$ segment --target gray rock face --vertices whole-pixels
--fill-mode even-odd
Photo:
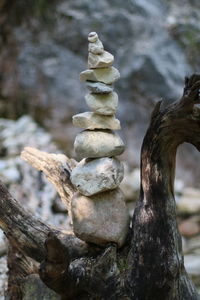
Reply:
[[[116,112],[118,104],[118,97],[117,93],[113,92],[110,92],[112,93],[101,95],[103,94],[87,94],[85,97],[86,102],[90,109],[96,113],[98,114],[107,115],[112,115]]]
[[[93,28],[99,32],[99,36],[107,50],[115,55],[115,63],[121,74],[121,80],[117,82],[116,89],[124,103],[119,105],[119,118],[124,124],[123,129],[126,135],[129,148],[129,162],[135,165],[139,164],[139,155],[133,149],[139,149],[149,120],[149,113],[159,98],[174,100],[180,97],[185,75],[198,70],[200,59],[198,45],[200,26],[200,2],[196,0],[192,2],[188,0],[183,1],[143,0],[128,1],[110,0],[92,1],[73,0],[73,1],[63,0],[59,1],[49,1],[47,7],[47,15],[50,21],[43,24],[35,14],[28,16],[33,25],[30,29],[25,25],[28,12],[24,11],[20,1],[13,1],[9,8],[8,16],[11,20],[18,7],[20,23],[12,21],[1,27],[6,41],[2,46],[0,57],[1,64],[1,98],[5,100],[5,110],[2,115],[8,116],[14,113],[18,114],[30,113],[46,126],[61,143],[65,135],[70,146],[75,134],[71,125],[71,116],[79,110],[84,111],[83,96],[85,92],[84,87],[77,79],[80,71],[85,69],[85,61],[87,53],[87,47],[86,34]],[[194,168],[187,177],[193,183],[200,175],[200,168]],[[182,163],[187,162],[183,168],[188,171],[189,157],[185,151],[185,158]],[[26,105],[20,105],[16,99],[23,99]],[[39,107],[39,114],[35,115],[35,106]],[[7,100],[11,109],[7,109]],[[72,147],[68,146],[69,153]]]
[[[112,66],[112,65],[114,61],[114,56],[108,52],[106,51],[105,51],[100,55],[96,55],[92,53],[89,53],[88,60],[88,68],[92,68],[90,69],[97,68],[106,68]]]
[[[83,81],[92,81],[97,82],[95,81],[101,82],[107,84],[111,84],[118,80],[120,77],[119,71],[115,68],[114,67],[110,67],[108,68],[91,69],[81,72],[80,75],[80,80]]]
[[[115,158],[100,158],[98,159],[84,159],[72,170],[71,177],[71,181],[73,185],[77,188],[80,193],[86,196],[90,196],[98,193],[114,189],[118,187],[123,178],[124,171],[123,164]]]
[[[86,81],[85,83],[88,88],[92,93],[101,94],[107,94],[113,91],[114,88],[113,85],[107,85],[103,83],[99,82]]]
[[[74,144],[74,148],[77,155],[80,159],[90,157],[88,158],[110,157],[119,155],[123,153],[125,149],[125,146],[123,142],[119,136],[115,133],[110,130],[96,130],[92,131],[88,130],[84,130],[86,131],[83,131],[77,135]]]
[[[106,129],[117,130],[121,129],[120,122],[120,121],[113,116],[100,115],[92,112],[85,112],[83,113],[78,114],[74,116],[73,117],[73,125],[84,129],[91,129],[89,130],[98,129]]]
[[[113,242],[117,243],[119,247],[123,245],[127,234],[129,223],[129,218],[123,194],[119,189],[115,189],[115,190],[98,194],[90,197],[87,197],[77,193],[73,197],[71,205],[72,209],[73,229],[76,236],[85,241],[88,242],[94,243],[98,245],[105,245],[106,243]]]

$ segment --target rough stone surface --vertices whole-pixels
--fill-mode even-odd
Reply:
[[[104,48],[102,43],[98,38],[95,42],[89,43],[88,47],[88,51],[96,55],[102,54],[104,50]]]
[[[7,265],[7,258],[6,256],[2,256],[1,258],[0,256],[0,300],[4,300],[5,298],[5,292],[7,288],[7,274],[8,270]]]
[[[110,242],[114,242],[118,244],[118,246],[122,246],[125,240],[127,233],[129,222],[129,218],[123,194],[119,189],[115,189],[115,190],[102,193],[89,197],[84,196],[78,193],[75,194],[72,200],[72,210],[73,228],[76,236],[85,241],[97,244],[98,245],[103,245]]]
[[[116,68],[112,67],[108,67],[110,68],[92,69],[86,70],[80,73],[80,80],[83,81],[92,81],[97,82],[95,81],[101,82],[107,84],[111,84],[118,80],[120,77],[119,71]]]
[[[74,148],[77,155],[80,159],[90,157],[88,158],[110,157],[119,155],[123,153],[125,149],[124,143],[118,135],[110,130],[96,130],[92,131],[88,130],[84,130],[86,131],[83,131],[77,135],[74,144]]]
[[[107,85],[103,83],[99,82],[85,81],[86,85],[88,88],[92,93],[101,94],[107,94],[113,91],[114,88],[113,85]]]
[[[93,111],[98,114],[105,115],[112,115],[116,112],[118,104],[118,97],[117,93],[113,92],[110,92],[112,93],[102,95],[100,94],[95,94],[91,93],[86,95],[85,98],[87,104],[89,108]]]
[[[100,115],[93,112],[86,112],[78,114],[74,116],[73,117],[73,125],[84,129],[91,129],[89,130],[98,129],[106,129],[117,130],[121,129],[120,122],[120,121],[113,116],[110,116]]]
[[[90,196],[95,194],[109,190],[112,190],[118,187],[123,178],[124,173],[123,164],[115,158],[101,158],[97,159],[83,159],[72,171],[71,176],[71,180],[73,184],[77,189],[80,193],[86,196]]]
[[[97,68],[106,68],[112,66],[112,65],[114,61],[114,56],[108,52],[106,51],[105,50],[102,54],[98,55],[92,54],[94,53],[89,52],[88,61],[88,68],[94,69]]]

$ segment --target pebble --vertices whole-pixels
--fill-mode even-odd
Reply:
[[[114,87],[113,85],[107,85],[103,83],[99,82],[86,81],[85,83],[87,87],[92,93],[99,94],[107,94],[113,91]]]
[[[90,157],[88,158],[110,157],[119,155],[123,153],[125,149],[125,146],[119,135],[118,135],[110,130],[96,130],[92,131],[88,130],[85,130],[78,134],[75,139],[74,146],[75,151],[77,155],[80,159]]]
[[[118,187],[123,178],[124,171],[123,164],[115,158],[100,158],[98,159],[84,159],[73,169],[71,175],[71,179],[70,177],[72,183],[77,189],[80,193],[86,196],[90,196],[95,194],[109,190],[112,190]]]
[[[97,41],[98,39],[98,34],[95,32],[90,32],[88,35],[88,41],[93,43]]]
[[[103,53],[104,52],[104,48],[102,43],[98,38],[95,42],[89,43],[88,47],[88,51],[96,55],[99,55]]]
[[[83,81],[92,81],[97,82],[95,81],[101,82],[107,84],[111,84],[118,80],[120,78],[120,74],[118,70],[117,69],[113,67],[108,67],[110,68],[93,69],[89,69],[84,71],[80,73],[80,80]]]
[[[73,229],[76,236],[81,239],[87,242],[93,243],[99,245],[105,245],[106,243],[115,242],[119,247],[123,245],[128,231],[129,223],[129,218],[127,208],[125,203],[123,194],[119,189],[115,189],[115,190],[102,193],[89,197],[84,196],[77,192],[72,199],[71,205],[72,211]]]
[[[101,68],[106,68],[111,67],[114,61],[114,56],[108,52],[106,51],[105,50],[102,54],[98,55],[92,54],[94,53],[89,52],[88,61],[88,68],[92,69]]]
[[[73,116],[73,125],[84,129],[91,129],[89,130],[98,129],[106,129],[117,130],[121,129],[120,122],[120,121],[113,116],[110,116],[100,115],[93,112],[85,112]]]
[[[90,109],[96,113],[96,114],[107,115],[112,115],[116,112],[118,104],[118,97],[117,93],[113,92],[112,92],[108,94],[102,94],[104,95],[99,94],[95,94],[91,93],[86,95],[85,97],[86,103]]]

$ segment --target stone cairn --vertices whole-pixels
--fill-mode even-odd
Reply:
[[[112,66],[114,59],[113,55],[104,50],[103,44],[99,39],[97,33],[91,32],[88,36],[89,46],[88,69],[80,73],[80,80],[85,82],[90,92],[85,98],[87,104],[91,111],[78,114],[73,117],[73,124],[78,127],[85,129],[77,135],[74,144],[74,148],[78,158],[82,159],[72,171],[71,176],[71,181],[78,191],[74,196],[72,200],[71,207],[72,218],[74,233],[82,240],[100,245],[112,242],[117,243],[120,247],[124,243],[128,229],[129,219],[127,210],[123,194],[118,187],[124,176],[124,171],[122,163],[115,156],[122,154],[125,148],[124,144],[120,137],[113,130],[120,130],[120,121],[114,117],[118,103],[118,95],[113,90],[113,85],[115,81],[119,79],[120,75],[118,70]]]

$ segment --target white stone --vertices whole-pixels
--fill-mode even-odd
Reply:
[[[80,73],[80,80],[83,81],[87,81],[102,82],[106,84],[111,84],[118,80],[120,78],[120,74],[118,70],[117,69],[113,67],[108,67],[110,68],[93,69],[89,69],[84,71]]]
[[[105,157],[106,158],[90,159],[84,159],[72,170],[70,179],[72,183],[77,189],[80,193],[86,196],[90,196],[95,194],[109,190],[112,190],[118,187],[123,178],[124,172],[123,164],[115,158],[111,158]]]
[[[110,116],[100,115],[93,112],[85,112],[73,116],[73,125],[84,129],[91,129],[89,130],[98,129],[106,129],[117,130],[121,129],[120,122],[120,121],[113,116]]]
[[[92,54],[94,53],[89,52],[88,61],[88,68],[94,69],[97,68],[106,68],[111,67],[114,61],[114,56],[108,52],[106,51],[105,50],[102,54],[98,55]]]
[[[86,102],[89,108],[93,111],[98,114],[105,115],[111,115],[115,114],[118,104],[118,97],[117,93],[113,92],[112,92],[108,94],[96,94],[90,93],[92,94],[87,94],[85,97]]]
[[[88,41],[92,43],[96,42],[98,39],[98,34],[95,32],[90,32],[88,35]]]
[[[86,83],[85,81],[87,87],[92,93],[99,94],[107,94],[113,91],[114,88],[113,85],[107,85],[103,83],[99,82],[86,81]]]
[[[118,135],[110,130],[93,130],[95,131],[88,130],[84,130],[76,136],[74,144],[74,148],[77,155],[79,159],[85,158],[89,158],[110,157],[119,155],[123,153],[125,149],[124,143]]]
[[[106,243],[113,242],[118,244],[118,246],[122,246],[125,241],[126,236],[128,231],[129,222],[129,218],[127,208],[124,199],[123,193],[119,189],[115,189],[115,190],[102,193],[89,197],[84,196],[78,193],[76,193],[72,199],[71,206],[72,211],[73,229],[76,236],[84,241],[94,243],[98,245],[105,245]]]
[[[94,54],[99,55],[103,53],[104,52],[104,48],[102,42],[98,39],[94,42],[89,43],[88,47],[88,51]]]

